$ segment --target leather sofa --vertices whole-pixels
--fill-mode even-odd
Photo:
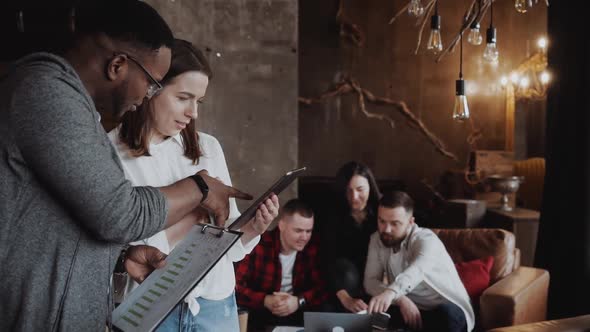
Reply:
[[[549,284],[549,274],[546,270],[529,267],[520,266],[520,251],[515,246],[515,238],[513,234],[501,229],[484,229],[471,228],[467,229],[433,229],[444,244],[451,257],[455,263],[468,261],[489,256],[494,256],[494,262],[490,275],[490,285],[482,294],[478,304],[473,304],[476,311],[476,330],[485,331],[493,328],[542,321],[546,319],[548,288]]]
[[[583,315],[583,316],[539,322],[514,326],[508,327],[504,327],[491,330],[488,332],[553,332],[557,331],[564,332],[586,332],[590,331],[590,315]]]

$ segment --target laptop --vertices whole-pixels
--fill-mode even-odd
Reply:
[[[372,316],[365,314],[343,313],[315,312],[304,312],[304,332],[330,332],[334,331],[357,332],[366,332],[372,330]],[[338,327],[342,329],[334,329]]]

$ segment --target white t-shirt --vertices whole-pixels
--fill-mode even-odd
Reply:
[[[217,139],[210,135],[199,132],[199,144],[203,154],[200,158],[198,164],[194,165],[191,160],[184,156],[184,149],[181,134],[171,137],[158,144],[150,144],[149,148],[150,156],[134,157],[130,155],[128,146],[120,141],[118,136],[119,128],[111,130],[108,135],[116,150],[122,162],[125,175],[135,186],[150,186],[157,187],[166,186],[196,173],[201,170],[206,169],[211,177],[218,177],[227,185],[232,185],[222,148]],[[189,294],[185,299],[191,311],[195,316],[200,310],[195,298],[200,297],[210,300],[221,300],[231,295],[235,287],[235,277],[233,263],[241,260],[259,243],[259,236],[244,246],[241,241],[237,241],[200,283]],[[150,245],[167,254],[171,251],[165,232],[161,231],[149,238],[139,241],[139,243]],[[231,197],[229,218],[226,224],[227,226],[240,215],[235,200]]]
[[[293,274],[293,269],[297,251],[293,251],[293,252],[287,255],[280,253],[279,256],[280,261],[282,270],[282,277],[280,291],[292,294],[293,292],[292,278]]]

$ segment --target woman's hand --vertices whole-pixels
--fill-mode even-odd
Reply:
[[[278,197],[273,193],[265,202],[258,207],[256,214],[246,225],[242,227],[241,231],[244,233],[241,239],[243,244],[249,243],[252,239],[266,231],[270,225],[278,215],[279,211],[279,201]]]
[[[352,298],[346,290],[342,289],[336,293],[337,297],[342,305],[349,311],[355,313],[365,310],[369,307],[367,305],[362,299]]]

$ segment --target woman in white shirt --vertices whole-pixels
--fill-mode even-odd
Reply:
[[[216,138],[196,130],[198,106],[203,101],[211,74],[210,66],[202,53],[187,41],[176,40],[172,49],[171,68],[161,82],[164,88],[135,112],[127,112],[122,119],[122,124],[108,134],[115,147],[123,165],[126,177],[136,186],[164,186],[191,175],[203,169],[207,170],[210,176],[218,178],[226,184],[232,185],[222,148]],[[253,220],[241,229],[244,234],[209,273],[171,313],[156,331],[238,331],[237,307],[234,294],[235,278],[233,263],[240,260],[258,244],[260,234],[264,232],[278,213],[278,198],[274,195],[260,206]],[[207,211],[197,209],[175,225],[140,242],[156,247],[167,255],[193,226],[200,221],[208,221]],[[240,215],[233,197],[230,201],[230,213],[227,225]]]

